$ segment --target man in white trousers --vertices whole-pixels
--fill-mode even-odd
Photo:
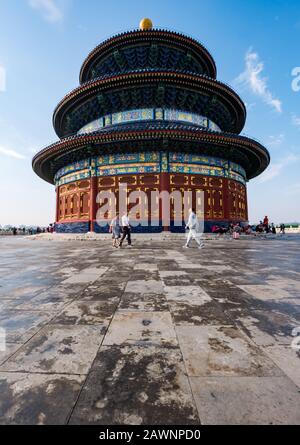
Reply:
[[[198,245],[198,248],[202,249],[204,246],[204,244],[201,239],[201,235],[198,230],[199,230],[199,223],[194,209],[190,209],[189,212],[189,218],[186,227],[189,231],[187,238],[186,245],[185,243],[184,248],[189,248],[189,244],[191,240],[191,239],[195,239]]]

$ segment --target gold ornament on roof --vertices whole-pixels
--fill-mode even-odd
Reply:
[[[145,31],[146,30],[150,30],[154,27],[153,26],[151,19],[147,18],[143,18],[140,22],[139,26],[141,30]]]

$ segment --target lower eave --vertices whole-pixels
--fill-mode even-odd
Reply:
[[[43,179],[52,184],[54,183],[54,173],[50,166],[56,158],[65,155],[69,152],[79,151],[83,147],[101,144],[106,146],[114,143],[151,141],[156,140],[196,142],[203,144],[213,144],[220,147],[227,146],[234,149],[242,151],[244,155],[248,157],[250,162],[250,157],[255,157],[258,166],[255,171],[251,171],[246,165],[246,170],[248,179],[252,179],[260,174],[266,169],[270,162],[270,156],[268,150],[258,142],[247,137],[226,133],[220,133],[202,130],[198,127],[178,126],[172,126],[176,128],[149,128],[130,130],[126,127],[119,125],[117,129],[110,127],[110,131],[100,131],[83,135],[76,135],[61,140],[45,148],[35,155],[32,161],[32,166],[35,173]]]

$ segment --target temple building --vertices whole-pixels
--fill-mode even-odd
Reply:
[[[80,86],[66,95],[56,107],[53,117],[53,126],[60,140],[36,153],[33,159],[33,169],[43,179],[56,186],[56,232],[107,232],[107,227],[100,226],[96,220],[97,210],[101,203],[97,203],[96,196],[102,191],[118,192],[121,183],[128,184],[128,191],[139,190],[146,192],[147,196],[153,191],[204,191],[204,208],[205,228],[208,232],[213,224],[246,223],[248,219],[246,182],[264,172],[270,161],[269,153],[260,143],[241,135],[246,119],[246,108],[239,96],[227,85],[217,80],[216,65],[211,55],[203,45],[191,38],[173,31],[153,29],[150,19],[142,19],[140,29],[126,32],[108,39],[95,48],[84,61],[80,73]],[[185,228],[173,225],[174,209],[171,209],[170,226],[137,225],[133,230],[142,232],[181,231]],[[150,206],[145,215],[150,218]]]

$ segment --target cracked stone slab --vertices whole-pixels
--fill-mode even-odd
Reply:
[[[52,315],[41,312],[24,311],[11,310],[11,309],[1,313],[0,318],[0,327],[6,330],[6,340],[11,343],[24,343],[27,341],[47,323],[51,319]]]
[[[102,281],[98,280],[86,287],[82,293],[81,292],[80,298],[82,301],[85,300],[95,301],[113,299],[120,298],[124,291],[125,286],[128,280],[128,277],[125,281],[120,280],[120,283],[113,280],[107,281]]]
[[[203,269],[201,265],[202,264],[196,264],[185,262],[183,262],[177,261],[178,267],[182,268],[183,269],[189,270],[190,269]]]
[[[137,270],[133,270],[130,276],[130,283],[134,282],[143,281],[150,282],[148,281],[153,281],[160,282],[160,278],[157,270],[155,271]],[[129,275],[127,278],[129,279]]]
[[[179,277],[183,276],[184,278],[188,275],[186,271],[178,270],[159,270],[159,274],[162,279],[166,278]]]
[[[32,297],[35,296],[41,292],[45,290],[45,285],[36,286],[36,285],[31,284],[27,285],[23,284],[23,286],[17,287],[10,286],[7,288],[3,287],[2,290],[0,287],[0,296],[1,300],[9,299],[8,300],[19,298],[23,298],[26,296]]]
[[[191,377],[190,379],[193,393],[201,421],[202,425],[267,425],[271,424],[282,425],[299,425],[300,421],[300,394],[296,385],[286,377]]]
[[[97,352],[102,342],[103,336],[101,327],[91,326],[70,326],[52,325],[46,327],[36,335],[11,358],[4,365],[0,366],[0,371],[17,372],[58,373],[81,374],[86,374],[90,368]]]
[[[121,300],[119,307],[119,311],[136,311],[140,312],[147,311],[169,311],[169,305],[164,295],[154,294],[146,294],[142,295],[134,293],[124,293]]]
[[[232,319],[224,312],[220,306],[213,301],[207,302],[204,304],[178,302],[174,300],[170,302],[170,311],[174,320],[175,326],[186,325],[232,325]]]
[[[164,287],[165,286],[192,286],[194,283],[193,277],[189,276],[180,276],[178,277],[167,277],[163,278]]]
[[[188,375],[193,376],[267,376],[282,375],[282,371],[274,365],[272,361],[262,353],[262,351],[237,329],[232,326],[177,326],[176,330],[179,343],[186,365]]]
[[[166,297],[168,301],[180,302],[187,303],[193,305],[200,305],[200,306],[212,301],[212,298],[199,286],[164,286],[164,290]]]
[[[296,350],[291,347],[291,345],[287,346],[283,345],[276,345],[274,346],[267,347],[263,350],[269,357],[298,387],[300,392],[300,349]]]
[[[151,425],[179,425],[200,424],[188,381],[185,372],[180,351],[176,348],[169,348],[126,346],[120,347],[112,346],[101,348],[79,398],[70,421],[71,424],[93,424],[102,425],[109,424],[113,425],[118,424],[134,425],[138,424]]]
[[[258,310],[252,311],[252,316],[243,316],[241,309],[241,315],[236,317],[236,321],[239,325],[256,344],[260,346],[271,346],[275,344],[281,344],[290,345],[293,339],[292,334],[292,330],[299,325],[298,321],[287,314],[283,314],[276,311],[266,311]]]
[[[0,403],[0,425],[57,425],[66,423],[69,415],[75,403],[84,380],[86,376],[71,375],[39,374],[17,373],[0,373],[0,390],[1,394]]]
[[[178,270],[179,273],[178,265],[175,260],[168,259],[164,258],[166,259],[160,259],[158,260],[159,268],[159,272],[166,271],[171,271]]]
[[[107,267],[98,268],[92,267],[81,270],[81,271],[75,274],[74,274],[62,282],[61,284],[66,284],[85,283],[93,282],[96,280],[105,273],[108,269]]]
[[[211,265],[213,266],[205,265],[201,264],[201,268],[206,270],[209,271],[219,273],[227,272],[231,272],[233,271],[233,267],[229,266],[221,265]]]
[[[149,280],[144,280],[128,281],[125,290],[126,293],[151,294],[163,294],[163,286],[161,281],[155,280],[150,280],[152,279]]]
[[[290,278],[282,278],[280,275],[279,277],[275,276],[269,276],[267,282],[268,285],[278,287],[287,291],[290,293],[299,293],[300,291],[300,281]]]
[[[152,272],[153,271],[157,271],[158,269],[158,268],[157,264],[153,263],[140,262],[136,264],[135,263],[134,270],[144,270]]]
[[[80,272],[77,274],[75,274],[63,281],[62,280],[62,284],[67,284],[86,283],[90,283],[97,280],[98,277],[104,274],[103,273],[108,269],[104,268],[103,267],[102,272],[98,268],[99,272],[100,273],[90,273]]]
[[[275,287],[277,286],[265,285],[239,285],[238,287],[242,289],[242,290],[255,297],[256,298],[263,300],[278,300],[286,298],[291,298],[291,294],[281,288]]]
[[[75,295],[69,296],[65,294],[61,295],[59,291],[50,293],[46,291],[40,294],[39,295],[28,300],[19,300],[15,305],[15,309],[25,311],[37,311],[50,313],[56,313],[60,311],[65,305],[75,297]]]
[[[53,321],[54,324],[69,325],[100,325],[104,327],[108,326],[110,319],[111,319],[119,301],[118,297],[105,301],[75,301],[67,306],[59,315],[57,315]]]
[[[6,343],[5,346],[4,350],[0,349],[0,365],[3,363],[17,351],[22,345],[17,343]]]
[[[124,312],[118,311],[113,318],[103,342],[103,345],[115,345],[130,344],[135,345],[144,344],[167,345],[177,345],[176,333],[172,321],[171,316],[169,312]]]

